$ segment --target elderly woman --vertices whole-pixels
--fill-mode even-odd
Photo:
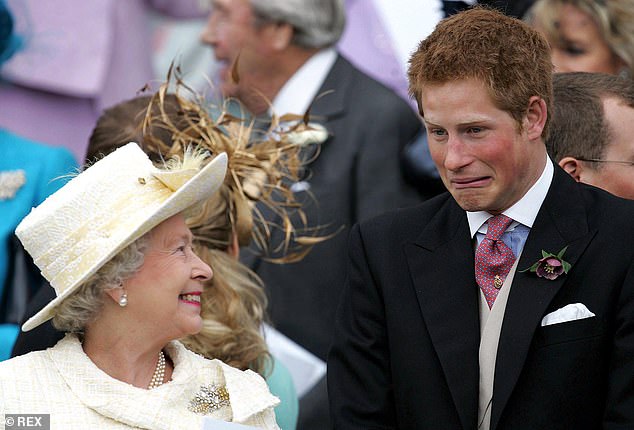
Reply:
[[[51,349],[28,354],[0,363],[0,414],[50,414],[51,428],[105,428],[200,429],[204,415],[216,420],[237,422],[261,428],[278,429],[272,408],[279,402],[269,391],[263,379],[254,372],[235,369],[218,360],[207,360],[187,350],[177,339],[197,333],[202,327],[200,298],[204,285],[213,275],[211,269],[192,250],[193,237],[185,222],[183,212],[213,195],[224,180],[227,161],[226,154],[219,154],[204,165],[202,152],[188,150],[162,168],[156,168],[137,144],[131,143],[118,149],[82,172],[31,212],[18,226],[16,233],[58,296],[23,325],[23,330],[30,330],[52,317],[55,326],[69,333]]]
[[[258,221],[256,203],[262,203],[287,219],[286,226],[293,225],[289,215],[300,210],[288,188],[303,172],[303,153],[307,150],[313,154],[314,129],[302,125],[272,134],[254,133],[249,124],[230,116],[214,121],[198,103],[176,95],[164,93],[165,85],[157,94],[133,98],[107,109],[95,126],[88,149],[87,160],[97,159],[132,140],[139,142],[151,159],[159,162],[167,154],[192,142],[198,142],[213,153],[226,152],[229,156],[229,170],[219,191],[204,202],[200,209],[190,214],[186,221],[194,235],[193,245],[196,253],[213,268],[214,278],[206,282],[201,298],[202,331],[181,340],[189,349],[208,358],[217,358],[239,369],[250,369],[264,376],[272,392],[282,401],[275,409],[276,419],[282,429],[295,429],[299,403],[290,375],[284,366],[270,355],[261,330],[265,316],[266,298],[261,280],[237,259],[240,245],[247,245],[254,239],[264,249],[274,245],[266,242],[265,228]],[[22,334],[14,351],[16,355],[53,345],[61,335],[46,328],[46,324],[31,332]],[[284,261],[300,258],[310,245],[321,240],[311,231],[311,237],[303,237],[299,227],[287,242]],[[43,303],[51,299],[46,290],[38,294],[37,301]]]
[[[278,424],[285,430],[295,429],[298,413],[298,400],[290,375],[284,366],[270,355],[261,330],[266,311],[266,300],[262,280],[238,260],[239,248],[255,241],[263,253],[280,245],[269,243],[265,230],[276,227],[271,225],[261,226],[255,203],[262,204],[279,215],[288,229],[291,240],[284,244],[285,252],[281,262],[299,258],[311,247],[299,243],[315,243],[323,238],[313,237],[318,231],[312,230],[308,239],[301,223],[290,220],[291,213],[301,210],[289,188],[303,172],[303,152],[314,153],[315,129],[301,125],[289,130],[278,130],[274,135],[255,131],[241,119],[227,116],[214,120],[200,104],[185,97],[162,93],[165,87],[153,96],[142,96],[113,106],[102,115],[93,132],[88,149],[87,159],[111,152],[127,140],[138,140],[152,159],[156,160],[191,141],[199,142],[213,153],[226,152],[229,156],[229,171],[219,191],[186,219],[194,235],[194,249],[214,271],[214,278],[206,283],[201,299],[203,323],[202,331],[182,340],[188,348],[208,358],[218,358],[237,368],[253,370],[265,377],[270,389],[282,401],[275,409]],[[293,145],[301,139],[304,145]]]
[[[552,57],[556,72],[571,72],[575,71],[620,74],[630,78],[634,78],[634,0],[537,0],[526,15],[526,20],[545,34],[552,47]]]

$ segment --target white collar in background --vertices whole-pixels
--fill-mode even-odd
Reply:
[[[327,48],[318,52],[308,59],[283,86],[273,100],[272,107],[273,112],[279,116],[289,113],[302,115],[308,108],[318,92],[335,62],[337,58],[337,51],[333,48]]]
[[[522,198],[507,210],[502,213],[514,220],[510,227],[512,229],[519,223],[531,228],[546,196],[554,175],[554,168],[552,162],[547,155],[544,170],[539,178]],[[472,239],[483,225],[492,215],[485,211],[471,212],[467,211],[467,216],[471,234]]]

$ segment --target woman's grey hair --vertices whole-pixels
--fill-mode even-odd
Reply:
[[[331,46],[337,43],[341,36],[345,25],[345,11],[343,0],[250,0],[251,5],[257,22],[264,23],[276,22],[290,24],[294,29],[293,44],[307,48],[322,48]]]
[[[124,280],[132,276],[141,268],[149,242],[149,232],[122,250],[83,283],[81,287],[60,304],[52,321],[54,327],[60,331],[69,332],[83,332],[85,327],[98,316],[104,304],[106,290],[119,287]]]

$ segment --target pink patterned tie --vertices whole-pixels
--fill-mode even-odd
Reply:
[[[485,237],[477,248],[475,255],[475,276],[477,283],[484,293],[489,309],[493,306],[499,291],[515,260],[515,256],[512,251],[501,239],[502,235],[513,220],[505,215],[498,215],[488,219],[488,229]]]

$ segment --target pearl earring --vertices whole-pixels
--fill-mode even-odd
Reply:
[[[122,307],[126,307],[128,303],[127,293],[124,292],[121,296],[118,303]]]

